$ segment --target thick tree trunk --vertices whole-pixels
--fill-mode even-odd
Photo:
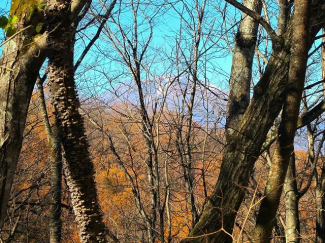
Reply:
[[[288,75],[290,56],[286,46],[291,41],[291,32],[289,28],[283,36],[285,47],[281,50],[274,51],[269,61],[263,77],[255,87],[253,98],[244,115],[240,124],[238,124],[225,148],[219,178],[217,184],[203,213],[200,220],[186,238],[181,242],[224,242],[231,241],[231,237],[227,235],[232,233],[235,218],[240,205],[244,196],[244,192],[243,188],[248,185],[249,176],[256,160],[259,156],[260,150],[265,139],[267,133],[279,113],[284,100],[288,85],[287,81]],[[311,22],[313,27],[312,32],[307,39],[311,44],[311,39],[319,31],[322,26],[320,20],[324,17],[323,13],[324,7],[323,2],[319,1],[314,1],[313,18]]]
[[[24,129],[28,107],[32,92],[38,72],[45,59],[44,51],[45,41],[45,37],[33,38],[36,33],[34,26],[27,27],[31,21],[37,22],[39,17],[36,10],[32,16],[28,18],[30,9],[34,8],[37,1],[31,1],[22,6],[18,6],[17,1],[12,3],[10,14],[17,16],[18,20],[16,24],[17,32],[26,29],[19,33],[5,44],[0,62],[0,227],[1,229],[6,215],[6,210],[15,171],[22,143]]]
[[[224,229],[231,235],[237,212],[244,196],[244,192],[243,188],[247,185],[252,168],[267,134],[275,118],[279,113],[286,89],[287,72],[289,63],[289,54],[285,49],[280,52],[275,53],[270,60],[263,78],[255,88],[255,92],[251,102],[244,115],[241,122],[234,131],[225,148],[219,178],[217,184],[203,213],[200,220],[191,232],[188,238],[183,240],[183,242],[225,242],[231,240],[230,236],[219,229]]]
[[[308,56],[309,44],[309,38],[310,33],[309,28],[310,12],[311,2],[304,0],[297,0],[295,3],[295,11],[292,22],[293,30],[291,45],[291,52],[289,74],[289,88],[282,112],[281,121],[279,128],[278,137],[276,144],[275,152],[272,159],[272,165],[270,169],[268,180],[265,190],[265,197],[261,204],[257,220],[255,231],[255,238],[256,242],[269,242],[271,236],[277,209],[279,204],[283,186],[290,158],[294,150],[293,144],[296,131],[300,105],[304,84]]]
[[[284,190],[286,210],[286,225],[285,234],[287,243],[298,243],[300,240],[300,233],[299,212],[298,208],[299,198],[296,180],[295,157],[293,153],[290,159],[284,186]]]
[[[75,29],[72,27],[72,23],[69,18],[69,3],[65,2],[53,2],[48,6],[51,13],[49,27],[49,36],[48,40],[50,45],[48,81],[50,86],[50,90],[57,116],[61,138],[65,153],[66,164],[64,170],[76,219],[80,232],[81,242],[106,242],[105,235],[105,226],[103,222],[102,215],[98,202],[96,186],[94,179],[94,170],[89,151],[89,146],[86,137],[83,119],[78,110],[80,106],[79,100],[76,93],[74,79],[73,54]]]
[[[250,87],[252,76],[252,67],[257,37],[258,26],[258,22],[245,14],[242,15],[242,20],[236,35],[235,44],[233,55],[232,65],[229,83],[230,85],[230,90],[227,107],[226,139],[227,143],[231,138],[232,131],[238,126],[250,102]],[[247,0],[243,2],[246,7],[258,13],[261,13],[262,4],[260,0]]]

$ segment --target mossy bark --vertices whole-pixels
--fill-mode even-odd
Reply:
[[[257,219],[255,231],[255,238],[256,242],[269,242],[271,236],[277,209],[279,204],[283,186],[285,179],[290,158],[294,150],[293,144],[296,131],[300,105],[304,84],[308,56],[310,31],[309,27],[310,19],[310,9],[311,5],[310,1],[302,0],[295,0],[295,12],[292,20],[293,30],[290,52],[290,62],[288,82],[289,86],[283,108],[275,150],[272,160],[272,165],[270,169],[268,180],[265,191],[265,197],[262,201]]]
[[[37,24],[44,21],[44,11],[38,8],[40,1],[36,0],[13,0],[10,12],[10,16],[16,16],[18,20],[13,26],[17,34],[13,38],[8,39],[4,47],[0,61],[0,228],[2,227],[6,214],[6,210],[15,171],[22,143],[24,130],[28,107],[33,89],[41,67],[46,57],[47,33],[37,33],[35,28]],[[70,19],[73,20],[87,0],[75,0],[71,12]]]
[[[6,210],[14,175],[22,143],[23,136],[28,106],[38,72],[45,59],[45,54],[44,50],[45,42],[44,38],[38,38],[38,44],[26,45],[26,40],[32,40],[36,34],[35,29],[31,28],[18,34],[12,39],[7,41],[4,47],[0,63],[0,179],[0,228],[2,227],[6,214]],[[15,0],[12,5],[10,12],[18,17],[18,21],[15,23],[15,27],[18,31],[30,24],[31,21],[38,21],[39,15],[30,17],[27,8],[34,6],[35,1],[31,1],[31,6],[27,0],[24,8],[18,9],[19,0]]]
[[[246,192],[242,189],[247,186],[250,174],[256,160],[259,156],[261,148],[267,134],[279,112],[282,107],[288,87],[288,75],[290,60],[290,54],[287,46],[291,41],[291,23],[283,36],[284,40],[284,47],[280,50],[274,51],[269,61],[263,76],[254,89],[254,95],[239,124],[233,129],[234,131],[229,139],[224,151],[218,182],[202,215],[200,220],[190,233],[188,237],[181,242],[231,242],[232,238],[228,235],[233,233],[232,232],[236,215]],[[308,48],[310,48],[312,37],[315,36],[323,25],[322,20],[325,16],[324,11],[325,6],[323,1],[313,1],[313,10],[311,22],[312,30],[308,38]]]

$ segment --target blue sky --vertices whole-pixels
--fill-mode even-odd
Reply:
[[[0,3],[0,10],[1,10],[4,11],[2,10],[9,11],[10,7],[10,1],[6,0],[1,0]],[[2,12],[1,14],[3,14]]]
[[[112,79],[116,78],[120,82],[131,79],[129,74],[122,75],[128,72],[127,68],[121,64],[117,53],[104,35],[102,35],[100,40],[98,40],[84,60],[80,69],[76,76],[77,83],[81,93],[92,95],[109,91],[108,79]],[[209,55],[202,62],[200,68],[206,68],[207,72],[204,73],[210,83],[222,90],[227,92],[228,88],[228,82],[232,57],[227,48],[225,40],[220,34],[224,30],[221,24],[225,24],[228,29],[236,23],[240,18],[241,13],[228,4],[227,11],[228,18],[223,22],[222,16],[210,5],[206,16],[205,31],[208,31],[210,26],[214,23],[213,31],[211,35],[215,40],[219,40],[211,50],[209,50]],[[180,17],[176,11],[171,11],[157,19],[154,30],[154,36],[148,53],[146,62],[157,76],[164,74],[166,70],[175,71],[168,60],[175,49],[175,33],[180,32]],[[82,51],[96,31],[96,27],[93,27],[78,36],[78,40],[76,44],[76,60]],[[309,83],[320,80],[320,64],[310,65],[309,72]],[[0,15],[7,14],[10,6],[10,0],[0,0]],[[130,18],[126,12],[122,20],[123,25],[128,26],[132,26],[132,18]],[[271,48],[269,41],[265,40],[260,46],[260,50],[270,52]],[[186,46],[188,36],[182,40],[182,45],[187,48],[187,52],[190,52],[190,45]],[[270,15],[271,23],[275,29],[276,23],[276,15]],[[237,29],[235,26],[229,33],[230,42]],[[259,76],[255,69],[253,76],[254,81],[258,80]],[[319,55],[315,54],[310,61],[319,59]],[[222,1],[217,1],[221,10],[224,6]],[[143,39],[147,38],[148,34],[144,32]],[[310,102],[313,102],[314,96],[310,96]],[[173,6],[180,11],[181,6]],[[214,40],[209,40],[208,47]],[[146,20],[140,16],[139,21]],[[111,20],[108,26],[113,26]],[[0,34],[0,43],[3,39]],[[315,90],[309,90],[312,94]],[[186,32],[185,26],[182,31]],[[203,72],[201,72],[201,78],[203,77]],[[142,29],[145,30],[146,24]],[[315,45],[319,44],[320,40]]]
[[[157,49],[166,51],[171,52],[174,44],[170,41],[174,38],[172,36],[179,31],[179,27],[180,19],[175,11],[171,11],[168,13],[155,23],[156,26],[154,30],[154,37],[151,43],[151,47]],[[219,51],[209,55],[209,60],[207,63],[207,68],[214,71],[218,70],[219,73],[207,72],[206,75],[211,82],[217,85],[220,80],[225,80],[229,74],[231,66],[231,55],[225,55]],[[76,59],[83,49],[83,48],[90,40],[84,37],[91,37],[97,29],[94,28],[83,34],[82,42],[76,44]],[[92,50],[84,60],[83,65],[88,65],[85,62],[90,62],[95,59],[93,55],[98,55],[95,45]],[[2,0],[0,3],[0,10],[1,10],[8,11],[10,7],[10,0]],[[173,6],[180,11],[180,6]],[[227,84],[225,83],[222,88],[226,89]],[[124,16],[126,23],[129,17]],[[106,45],[105,50],[109,49]],[[105,45],[100,44],[102,48]],[[2,15],[4,12],[2,11]]]

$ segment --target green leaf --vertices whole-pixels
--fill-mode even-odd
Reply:
[[[38,23],[36,27],[36,32],[39,33],[40,33],[40,32],[42,28],[44,23]]]
[[[14,15],[12,18],[11,24],[15,24],[18,20],[18,17]]]
[[[1,16],[0,19],[0,28],[5,29],[8,23],[8,18],[4,16]]]
[[[14,24],[18,21],[18,17],[14,15],[15,16],[10,16],[8,20],[8,24]]]
[[[38,7],[41,9],[43,9],[46,5],[48,3],[44,2],[42,2],[38,4]]]
[[[6,36],[9,37],[10,37],[16,33],[16,28],[9,26],[6,28],[7,30]]]

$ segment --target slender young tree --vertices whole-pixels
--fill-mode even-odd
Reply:
[[[50,230],[50,243],[60,243],[61,241],[62,222],[61,221],[61,198],[62,176],[62,158],[61,143],[59,137],[59,133],[56,120],[52,126],[50,123],[47,110],[45,98],[43,87],[43,79],[39,78],[37,80],[37,89],[40,100],[42,116],[43,116],[43,122],[45,129],[47,137],[49,148],[49,158],[51,174],[51,193]]]
[[[316,170],[316,208],[317,212],[316,217],[316,238],[315,242],[320,243],[324,243],[325,241],[325,209],[324,211],[325,205],[325,199],[324,195],[325,187],[325,165],[324,156],[321,160],[321,168],[320,166],[321,171],[320,175],[318,175]],[[321,48],[321,55],[322,61],[321,59],[322,71],[322,77],[324,80],[325,76],[325,49],[324,45]],[[323,81],[323,85],[324,91],[325,89],[325,84]],[[323,29],[322,33],[324,34],[325,33],[324,28]],[[322,38],[324,44],[325,39],[325,38]],[[323,93],[325,100],[325,91]]]

